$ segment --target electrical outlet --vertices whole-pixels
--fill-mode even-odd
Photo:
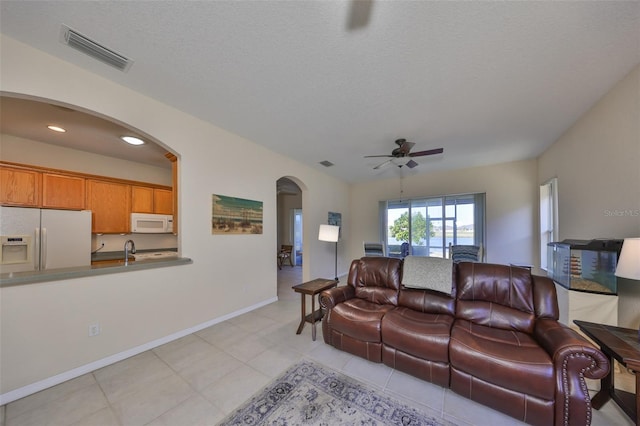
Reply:
[[[91,337],[96,336],[100,334],[101,330],[99,323],[97,323],[89,325],[89,334],[88,332],[89,337]]]

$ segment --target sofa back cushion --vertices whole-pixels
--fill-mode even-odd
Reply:
[[[397,306],[398,294],[400,288],[402,259],[383,257],[364,257],[360,259],[353,261],[350,270],[348,280],[348,285],[355,287],[355,297],[379,304],[389,304]]]
[[[534,300],[532,279],[530,271],[525,268],[483,263],[462,262],[454,265],[454,279],[456,286],[456,317],[464,319],[477,324],[509,330],[515,330],[529,333],[533,332],[535,316]]]

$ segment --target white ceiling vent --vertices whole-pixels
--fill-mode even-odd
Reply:
[[[125,72],[132,66],[133,60],[129,59],[122,55],[112,50],[107,48],[72,29],[62,24],[61,35],[61,42],[82,52],[100,61]]]

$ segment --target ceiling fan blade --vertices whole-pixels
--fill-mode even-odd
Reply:
[[[416,143],[404,141],[399,145],[398,152],[403,155],[409,154],[409,152],[415,144]]]
[[[408,154],[409,157],[414,157],[431,155],[443,153],[443,148],[436,148],[438,149],[434,149],[422,151],[411,153]]]
[[[348,18],[347,23],[347,29],[350,30],[357,30],[355,29],[366,27],[369,21],[371,15],[371,11],[373,6],[373,0],[351,0],[350,5],[350,9]]]
[[[412,168],[411,169],[419,165],[419,164],[412,159],[411,159],[405,164],[408,168]]]
[[[373,167],[374,170],[377,170],[383,167],[392,162],[392,159],[390,159],[382,163],[377,165],[378,166]]]
[[[364,158],[383,158],[381,157],[388,158],[392,158],[395,156],[389,155],[370,155],[368,156],[364,156]]]

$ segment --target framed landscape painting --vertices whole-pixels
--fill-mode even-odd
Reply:
[[[339,234],[339,238],[341,238],[342,230],[342,223],[341,213],[337,212],[328,212],[328,224],[331,225],[340,227]]]
[[[228,235],[257,234],[263,234],[263,202],[221,195],[212,194],[212,213],[211,234]]]

